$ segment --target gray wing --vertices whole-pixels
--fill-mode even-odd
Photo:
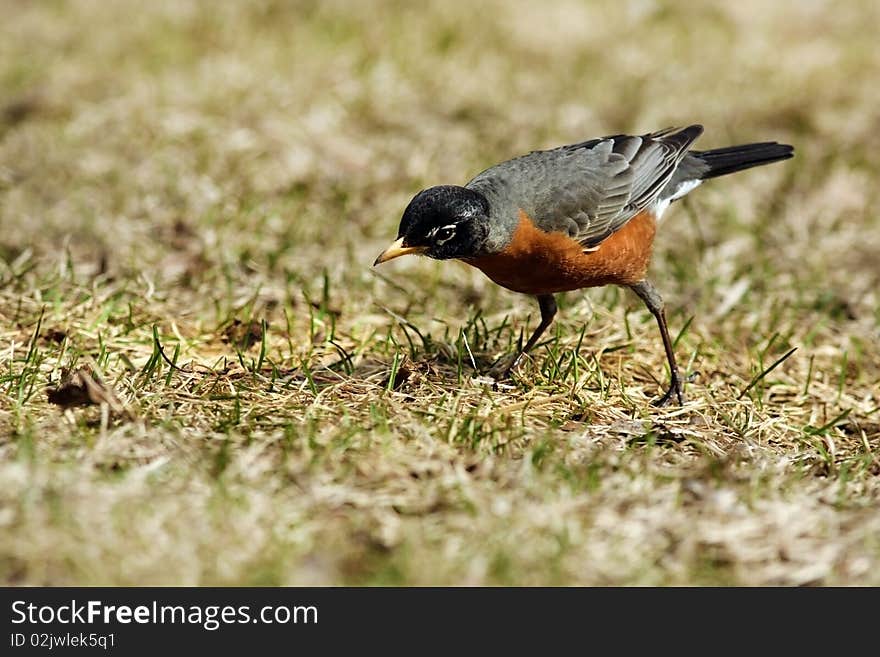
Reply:
[[[478,175],[467,186],[481,191],[508,206],[507,212],[516,207],[527,212],[542,230],[566,232],[589,249],[596,247],[633,217],[656,201],[691,144],[702,132],[702,126],[693,125],[683,129],[668,129],[640,136],[616,135],[544,151],[536,151],[522,157],[498,165]]]

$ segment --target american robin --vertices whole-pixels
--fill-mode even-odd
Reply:
[[[483,271],[494,282],[513,291],[537,296],[542,319],[524,347],[506,363],[504,374],[536,344],[557,313],[554,293],[613,284],[631,288],[657,319],[670,370],[671,386],[655,404],[664,405],[674,398],[683,404],[682,380],[677,367],[661,297],[646,275],[658,222],[670,203],[683,197],[705,180],[793,157],[793,146],[772,142],[754,143],[704,151],[688,150],[703,131],[701,124],[682,128],[670,128],[639,136],[616,135],[531,153],[488,168],[462,187],[449,185],[431,187],[416,194],[402,215],[397,240],[377,257],[374,266],[406,254],[421,254],[439,260],[456,258]]]

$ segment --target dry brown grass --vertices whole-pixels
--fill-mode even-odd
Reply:
[[[6,584],[880,584],[880,264],[877,177],[880,173],[878,3],[575,2],[407,3],[3,2],[0,11],[0,578]],[[667,299],[675,333],[691,320],[678,345],[679,358],[696,377],[685,409],[654,410],[647,404],[664,383],[663,356],[653,321],[636,300],[614,288],[567,295],[552,334],[511,384],[495,389],[473,371],[505,351],[535,319],[533,301],[500,290],[464,266],[413,259],[370,270],[411,194],[429,184],[461,182],[487,165],[522,152],[613,132],[638,131],[697,121],[707,125],[702,148],[771,138],[797,145],[796,160],[710,183],[668,214],[658,241],[652,275]],[[47,391],[78,370],[91,376],[90,405],[61,409],[48,403]],[[798,350],[741,396],[760,373],[795,346]]]

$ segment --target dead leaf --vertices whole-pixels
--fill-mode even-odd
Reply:
[[[80,406],[107,404],[113,411],[122,412],[124,408],[113,391],[105,385],[100,376],[90,368],[84,367],[64,377],[58,386],[47,390],[48,402],[65,408]]]
[[[261,322],[253,320],[246,323],[236,319],[224,330],[224,340],[228,343],[232,344],[237,348],[243,351],[262,341],[263,335],[263,331]]]

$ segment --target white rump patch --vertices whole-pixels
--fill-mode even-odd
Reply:
[[[697,187],[702,183],[702,180],[697,179],[687,181],[680,184],[670,197],[658,201],[655,206],[654,211],[656,217],[658,221],[672,202],[681,198]]]

